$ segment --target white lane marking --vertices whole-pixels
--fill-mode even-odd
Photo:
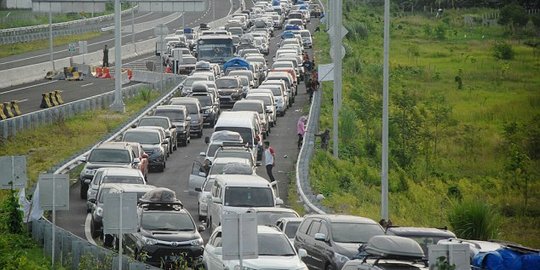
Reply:
[[[59,80],[54,80],[50,81],[33,85],[26,86],[24,87],[18,88],[3,92],[0,93],[0,95],[10,93],[15,92],[26,89],[31,88],[37,86],[39,86],[54,83],[58,81]]]
[[[86,219],[85,224],[85,228],[84,230],[86,239],[92,244],[96,246],[98,246],[91,235],[90,229],[91,215],[92,214],[88,213]]]
[[[21,103],[28,101],[28,99],[24,98],[26,99],[19,100],[16,102]]]
[[[87,84],[81,85],[81,87],[85,87],[95,84],[93,83],[89,83]]]

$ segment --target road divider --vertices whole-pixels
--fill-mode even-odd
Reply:
[[[3,102],[0,106],[0,120],[2,120],[14,117],[21,115],[21,113],[20,109],[18,105],[18,101],[14,100],[13,100],[9,102]]]
[[[40,106],[40,108],[49,108],[63,104],[64,102],[61,96],[61,90],[55,90],[51,92],[47,92],[42,94],[42,98]]]

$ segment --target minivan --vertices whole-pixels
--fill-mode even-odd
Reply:
[[[262,160],[262,132],[260,124],[255,116],[258,114],[254,112],[251,117],[245,112],[222,112],[214,128],[214,131],[219,131],[226,130],[230,131],[237,132],[241,135],[243,142],[247,144],[251,149],[256,160],[258,161]]]
[[[207,223],[211,230],[221,225],[222,215],[225,213],[245,213],[249,208],[264,207],[275,207],[283,204],[283,201],[277,197],[271,184],[268,180],[256,175],[216,175],[214,184],[209,195],[208,215],[208,219]]]

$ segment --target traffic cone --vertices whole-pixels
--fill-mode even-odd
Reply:
[[[102,67],[96,67],[96,71],[94,77],[99,78],[103,76],[102,69]]]
[[[112,78],[110,73],[110,69],[108,67],[104,67],[106,68],[103,68],[103,76],[102,74],[101,78]]]

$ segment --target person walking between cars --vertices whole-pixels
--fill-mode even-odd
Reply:
[[[304,134],[305,134],[306,130],[307,117],[305,116],[301,116],[298,121],[297,124],[297,128],[298,140],[297,145],[299,150],[302,147]]]
[[[109,46],[105,45],[103,51],[103,67],[109,67],[109,62],[108,58],[109,60],[108,54],[109,52],[108,47]]]
[[[267,173],[270,179],[271,184],[272,183],[276,181],[273,175],[272,170],[275,164],[275,153],[274,149],[270,146],[270,142],[265,140],[264,145],[264,151],[263,156],[264,154],[264,160],[266,168]]]

